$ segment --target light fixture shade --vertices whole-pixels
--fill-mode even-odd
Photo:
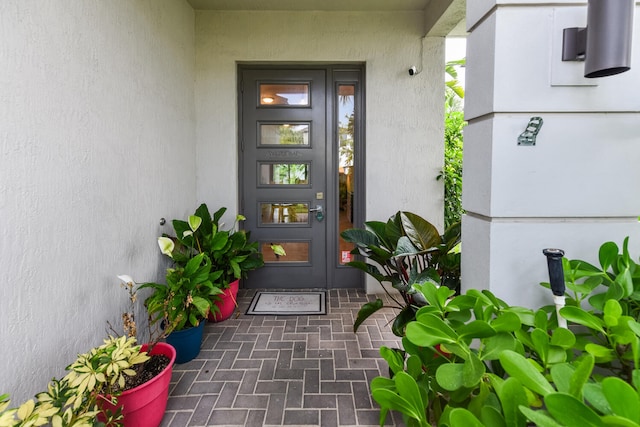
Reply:
[[[589,78],[604,77],[624,72],[630,70],[635,0],[588,0],[588,11],[585,68],[585,77]]]

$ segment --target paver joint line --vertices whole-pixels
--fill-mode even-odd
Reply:
[[[396,314],[389,310],[381,310],[363,324],[356,335],[352,331],[353,320],[362,304],[372,299],[361,290],[351,289],[329,290],[327,297],[327,314],[323,316],[245,316],[244,314],[256,291],[243,289],[239,291],[237,314],[225,322],[207,324],[201,352],[197,358],[185,364],[174,366],[169,401],[161,427],[230,426],[314,426],[318,427],[345,426],[379,426],[379,408],[370,395],[369,382],[377,375],[387,376],[388,367],[379,354],[379,346],[400,347],[401,340],[392,334],[388,323]],[[403,426],[400,416],[389,414],[385,426]]]

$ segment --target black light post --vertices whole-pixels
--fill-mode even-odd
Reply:
[[[559,327],[567,328],[566,320],[560,314],[560,309],[565,306],[565,288],[564,275],[562,263],[562,259],[564,255],[564,251],[560,249],[548,248],[543,250],[543,254],[547,257],[547,261],[551,288],[556,309]]]

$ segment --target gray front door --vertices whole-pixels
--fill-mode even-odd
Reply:
[[[282,69],[239,67],[240,95],[240,174],[242,211],[247,219],[244,225],[253,240],[259,240],[266,267],[252,272],[242,286],[253,288],[311,288],[362,287],[362,279],[355,269],[343,265],[350,259],[347,246],[340,248],[339,229],[354,226],[353,196],[347,190],[344,169],[340,164],[353,160],[353,130],[350,131],[352,145],[349,160],[340,152],[340,127],[347,129],[350,123],[339,120],[339,100],[351,100],[349,105],[355,105],[355,84],[349,83],[350,90],[342,88],[333,80],[341,74],[329,67]],[[273,244],[281,245],[286,252],[285,256],[277,256],[271,248]],[[353,190],[355,177],[350,184]],[[345,92],[352,96],[340,96]]]

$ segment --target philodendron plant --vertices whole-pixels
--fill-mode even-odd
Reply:
[[[393,303],[390,307],[400,310],[392,325],[392,331],[399,336],[404,336],[404,326],[415,317],[415,313],[425,302],[420,293],[415,291],[412,285],[428,281],[455,290],[459,290],[460,280],[460,257],[459,246],[461,235],[460,223],[453,224],[441,236],[435,226],[425,219],[411,212],[399,211],[386,222],[374,221],[365,222],[365,229],[351,229],[343,231],[341,235],[344,240],[356,246],[350,253],[359,255],[365,259],[352,261],[347,264],[363,271],[378,281]],[[364,304],[358,313],[354,326],[354,332],[371,315],[385,306],[381,298],[375,301]],[[399,292],[392,292],[386,287],[391,287]]]
[[[413,286],[423,294],[428,304],[416,312],[416,320],[407,325],[402,352],[383,347],[380,352],[389,364],[392,377],[376,377],[371,384],[372,396],[381,406],[381,426],[389,410],[401,411],[407,426],[524,426],[533,424],[546,427],[569,426],[640,426],[640,369],[640,325],[628,309],[631,296],[619,298],[589,298],[592,289],[571,281],[566,287],[576,291],[569,304],[582,301],[583,305],[568,305],[559,312],[571,325],[568,329],[558,327],[555,310],[549,306],[535,311],[526,308],[510,306],[487,291],[470,290],[464,295],[456,296],[448,289],[429,283]],[[586,300],[598,301],[598,307],[584,305]],[[566,277],[571,278],[576,273],[569,271]]]
[[[146,298],[145,302],[150,318],[150,324],[156,324],[164,323],[164,334],[196,326],[207,317],[211,310],[219,310],[213,302],[216,297],[224,292],[213,283],[219,276],[219,272],[212,272],[212,265],[207,255],[202,252],[187,261],[185,266],[177,265],[173,268],[167,269],[166,278],[166,284],[154,283],[145,283],[140,285],[139,289],[151,288],[153,292]]]
[[[262,267],[264,263],[262,254],[259,250],[259,242],[250,240],[250,234],[244,230],[236,229],[238,223],[245,220],[245,216],[237,215],[234,225],[230,229],[224,230],[220,221],[226,210],[224,206],[211,215],[207,206],[204,202],[196,210],[194,214],[189,216],[187,221],[175,219],[172,222],[176,236],[161,236],[158,241],[162,252],[173,259],[176,265],[184,267],[191,259],[199,254],[205,254],[211,262],[212,272],[216,274],[215,282],[223,289],[228,288],[229,284],[235,280],[245,277],[249,271]]]

